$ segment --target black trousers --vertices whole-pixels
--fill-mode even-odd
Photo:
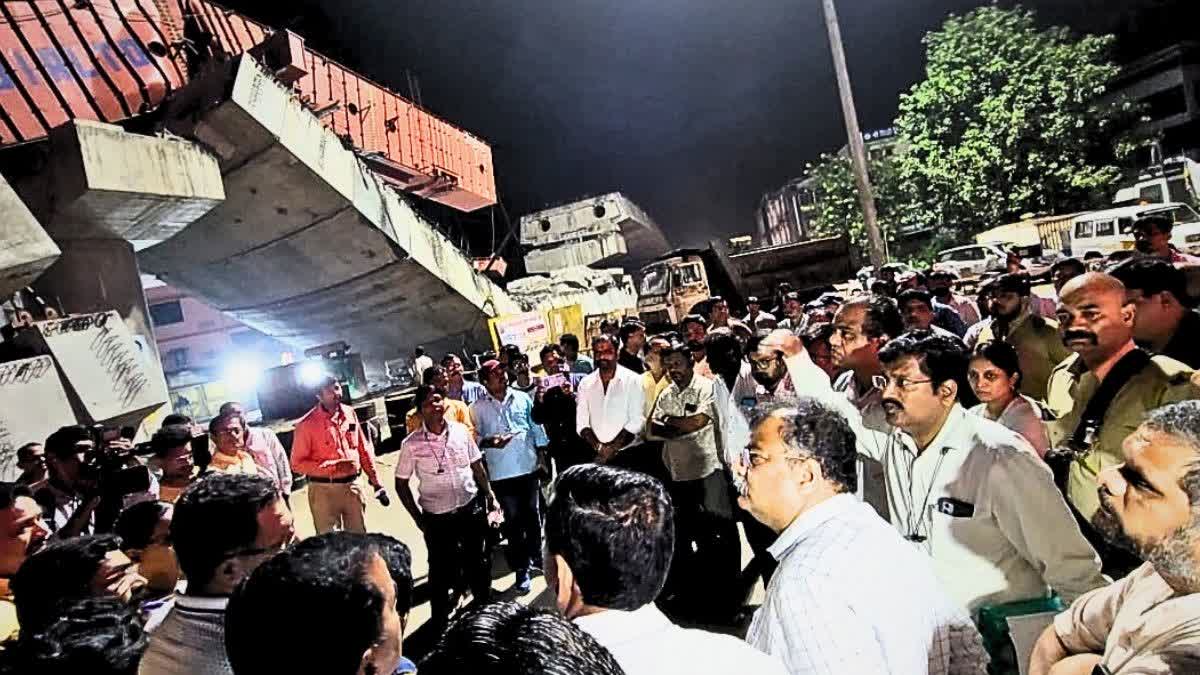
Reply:
[[[702,479],[689,481],[673,481],[667,484],[674,508],[676,532],[674,554],[664,594],[675,596],[674,608],[679,612],[697,618],[720,618],[734,612],[738,605],[741,545],[733,509],[731,487],[723,471],[719,470]]]
[[[457,510],[444,514],[425,514],[424,519],[424,537],[428,552],[429,579],[432,617],[436,620],[447,620],[452,609],[451,591],[463,580],[470,589],[475,601],[486,602],[490,596],[491,576],[491,562],[487,547],[488,527],[484,499],[478,495],[472,502]]]
[[[505,551],[508,565],[515,572],[527,572],[534,567],[540,568],[542,556],[542,518],[540,506],[540,482],[536,473],[512,478],[492,481],[491,485],[504,515],[503,531],[508,543]]]

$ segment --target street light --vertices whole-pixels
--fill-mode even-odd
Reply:
[[[875,270],[880,270],[887,257],[882,236],[879,229],[874,193],[870,180],[864,142],[860,129],[834,0],[823,0],[823,6],[848,137],[852,164],[858,188],[865,226],[868,235],[870,258]]]

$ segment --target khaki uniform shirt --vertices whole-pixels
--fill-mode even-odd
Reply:
[[[1056,321],[1031,314],[1027,309],[1022,311],[1010,327],[1006,336],[999,336],[995,319],[979,333],[978,343],[1001,339],[1012,345],[1017,351],[1022,374],[1019,389],[1021,393],[1039,401],[1046,401],[1048,383],[1054,367],[1074,354],[1062,342]]]
[[[1164,356],[1154,356],[1149,365],[1129,380],[1115,396],[1104,417],[1093,452],[1084,459],[1071,463],[1068,484],[1068,497],[1084,518],[1090,520],[1099,507],[1097,477],[1100,471],[1123,462],[1122,443],[1143,421],[1147,412],[1169,403],[1200,398],[1200,390],[1190,380],[1193,371],[1183,364]],[[1088,402],[1100,384],[1076,354],[1055,368],[1051,376],[1048,393],[1048,406],[1058,419],[1048,425],[1051,447],[1060,447],[1072,437]]]
[[[1055,631],[1065,647],[1073,653],[1102,653],[1101,664],[1114,673],[1136,673],[1149,675],[1193,673],[1200,651],[1200,636],[1193,628],[1188,636],[1177,635],[1200,620],[1200,594],[1178,595],[1156,572],[1151,564],[1146,563],[1118,582],[1091,592],[1077,599],[1068,610],[1058,615],[1054,622]],[[1155,639],[1162,639],[1162,643],[1150,645]],[[1183,659],[1173,663],[1172,657]]]
[[[716,427],[718,418],[715,401],[713,380],[694,374],[691,383],[682,390],[673,382],[660,394],[652,416],[652,421],[667,417],[686,417],[703,413],[709,418],[709,423],[696,432],[672,439],[655,439],[664,441],[663,458],[673,481],[690,481],[704,478],[722,468]]]
[[[871,457],[884,464],[891,520],[902,535],[920,538],[914,543],[932,556],[936,573],[951,596],[973,612],[983,605],[1045,597],[1051,588],[1068,600],[1107,583],[1100,570],[1100,560],[1083,536],[1054,483],[1051,472],[1026,440],[999,424],[970,414],[957,404],[931,444],[919,455],[912,437],[899,429],[893,431],[882,456]],[[859,443],[859,452],[874,453],[875,445]],[[955,502],[971,512],[952,513]],[[857,433],[863,422],[850,421]]]

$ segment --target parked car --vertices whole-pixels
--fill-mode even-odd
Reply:
[[[869,287],[869,283],[874,277],[874,267],[871,265],[866,265],[857,272],[856,277],[861,286],[865,289]],[[904,262],[889,262],[884,266],[895,270],[897,278],[909,273],[916,272],[915,268]]]
[[[1007,253],[1000,244],[977,244],[957,247],[945,250],[939,253],[933,267],[934,271],[953,271],[961,277],[970,277],[979,276],[989,272],[1004,271],[1006,262]]]

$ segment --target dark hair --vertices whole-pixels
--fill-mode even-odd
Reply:
[[[863,323],[863,333],[870,338],[881,338],[886,335],[889,339],[896,337],[904,332],[903,318],[897,302],[888,296],[873,295],[865,300],[866,311]]]
[[[880,362],[885,365],[894,363],[905,357],[915,357],[923,373],[932,379],[931,386],[935,388],[948,381],[954,381],[958,386],[960,399],[967,392],[971,391],[966,381],[966,373],[968,362],[967,350],[964,343],[957,337],[941,335],[928,330],[919,330],[906,333],[888,342],[879,353]]]
[[[612,346],[615,351],[619,351],[620,346],[613,337],[605,333],[598,333],[591,341],[593,352],[595,351],[597,345],[606,342]]]
[[[511,602],[497,602],[467,612],[455,622],[421,663],[419,669],[420,675],[460,675],[466,673],[477,675],[625,675],[611,653],[588,633],[559,615]]]
[[[422,346],[417,346],[414,351],[416,357],[425,356],[425,348]]]
[[[40,442],[28,442],[19,447],[16,451],[16,455],[17,461],[23,461],[23,456],[27,455],[35,447],[43,447],[44,451],[44,444]]]
[[[161,458],[166,456],[170,449],[190,444],[192,437],[192,430],[189,426],[181,425],[174,425],[161,427],[153,436],[151,440],[151,445],[154,451],[154,455]]]
[[[161,501],[146,501],[132,505],[122,511],[116,522],[114,531],[121,539],[126,549],[143,549],[149,545],[159,521],[173,506],[169,503]]]
[[[412,564],[411,552],[408,546],[394,537],[381,533],[369,533],[365,535],[372,544],[376,546],[388,569],[389,573],[396,587],[396,603],[398,613],[402,616],[409,614],[412,604],[413,580],[411,568]]]
[[[795,403],[781,407],[761,407],[757,409],[752,423],[755,427],[769,417],[777,417],[783,424],[780,432],[783,443],[803,457],[815,459],[821,467],[824,477],[840,492],[853,492],[857,487],[857,454],[856,435],[841,412],[813,398],[801,397]]]
[[[60,459],[76,453],[76,445],[81,442],[93,440],[91,430],[82,425],[70,425],[59,428],[46,439],[44,446],[46,453]]]
[[[662,590],[672,558],[675,537],[673,507],[663,485],[657,480],[643,473],[602,465],[586,464],[568,468],[557,480],[553,499],[548,506],[545,521],[546,546],[549,553],[562,556],[575,575],[585,602],[592,606],[631,611],[653,602]]]
[[[225,647],[233,672],[237,675],[313,672],[332,675],[356,673],[365,650],[379,642],[383,629],[384,593],[368,579],[368,568],[380,550],[365,535],[342,532],[333,532],[304,540],[264,562],[235,591],[228,604],[225,621]],[[298,635],[312,635],[314,622],[320,623],[323,643],[319,649],[288,648],[281,650],[263,650],[263,644],[294,645]]]
[[[243,415],[239,413],[227,412],[219,415],[211,420],[208,428],[210,435],[216,435],[216,431],[219,426],[233,420],[238,420],[242,426],[243,430],[247,429],[247,424]]]
[[[562,354],[562,349],[558,344],[550,343],[542,347],[539,353],[539,357],[543,359],[550,353],[557,353],[561,358]]]
[[[732,367],[736,364],[740,365],[742,354],[742,344],[731,331],[722,330],[707,334],[704,344],[706,353],[710,367],[715,371],[724,366]]]
[[[522,354],[520,347],[514,344],[504,344],[500,350],[499,355],[504,355],[511,359]]]
[[[63,612],[41,631],[33,631],[22,626],[19,637],[4,648],[5,666],[0,672],[13,675],[35,673],[42,675],[135,675],[147,644],[147,636],[136,610],[114,598],[84,598],[61,608]]]
[[[1166,261],[1159,258],[1146,256],[1127,259],[1109,269],[1108,273],[1122,282],[1127,290],[1138,290],[1147,296],[1168,292],[1179,302],[1187,307],[1193,303],[1187,292],[1187,282],[1183,271]]]
[[[414,396],[414,404],[417,411],[419,413],[424,404],[433,394],[438,393],[434,387],[428,384],[423,384],[416,389]]]
[[[182,571],[187,576],[190,589],[197,593],[210,581],[221,564],[238,550],[252,547],[258,535],[258,513],[269,506],[279,497],[274,483],[265,477],[240,474],[211,473],[190,484],[177,500],[169,534]]]
[[[443,367],[448,367],[455,359],[461,361],[461,358],[455,353],[451,352],[444,355],[440,362]]]
[[[233,401],[229,401],[222,404],[219,409],[218,412],[219,415],[223,415],[234,412],[236,407],[242,406],[241,402]]]
[[[580,343],[579,338],[575,335],[570,333],[566,333],[560,336],[559,343],[562,346],[569,346],[575,350],[578,351],[580,347]]]
[[[898,299],[898,306],[902,308],[910,302],[915,300],[921,302],[926,305],[932,310],[933,306],[931,293],[918,289],[907,289],[899,294]]]
[[[645,330],[645,325],[638,321],[627,321],[620,327],[619,336],[622,342],[625,343],[629,340],[629,338],[638,332]]]
[[[1066,257],[1058,260],[1053,263],[1050,268],[1052,274],[1063,268],[1070,267],[1074,267],[1079,275],[1086,273],[1087,269],[1086,265],[1080,260],[1074,257]]]
[[[1001,275],[995,279],[992,291],[994,293],[1004,293],[1008,292],[1015,293],[1022,297],[1028,297],[1031,292],[1031,283],[1029,275],[1023,272],[1016,273],[1006,273]]]
[[[440,374],[445,374],[446,370],[444,366],[438,365],[427,367],[422,373],[422,382],[427,384],[437,377]]]
[[[1145,227],[1152,227],[1165,234],[1171,233],[1174,224],[1171,219],[1163,215],[1154,214],[1144,216],[1135,220],[1130,230],[1135,232]]]
[[[193,419],[188,416],[180,414],[169,414],[163,418],[161,427],[166,427],[178,425],[189,425],[193,423]]]
[[[25,497],[32,499],[33,495],[31,488],[24,484],[13,482],[0,482],[0,510],[11,508],[15,503],[18,498]]]
[[[834,327],[832,323],[828,322],[818,322],[807,329],[801,337],[806,349],[810,349],[814,346],[822,342],[829,346],[829,342],[834,332]]]
[[[698,314],[688,314],[680,322],[680,332],[686,334],[686,328],[689,323],[696,323],[707,329],[708,325],[708,321],[702,316]]]
[[[1010,376],[1016,375],[1023,376],[1019,361],[1019,357],[1015,347],[1009,343],[997,340],[979,342],[971,353],[970,359],[980,358],[985,359]]]
[[[87,535],[65,539],[50,540],[45,547],[25,560],[10,583],[21,631],[42,631],[58,620],[65,606],[93,596],[92,581],[108,553],[121,550],[121,541],[116,535]]]

